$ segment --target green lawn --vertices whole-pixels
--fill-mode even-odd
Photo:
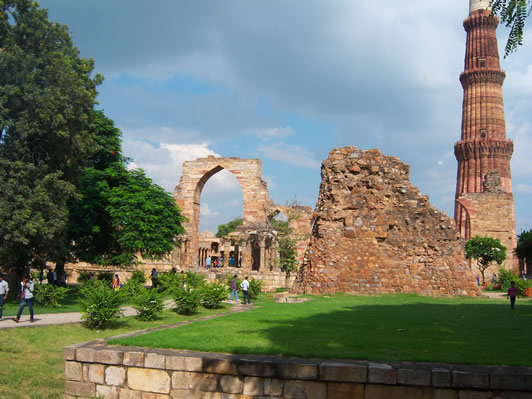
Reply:
[[[154,322],[140,322],[131,317],[118,319],[109,329],[101,331],[94,331],[86,329],[79,324],[71,324],[56,326],[32,327],[25,327],[0,330],[0,398],[19,399],[58,399],[63,397],[64,387],[64,362],[62,358],[62,348],[68,345],[117,335],[157,326],[175,323],[229,310],[229,304],[215,311],[200,308],[200,313],[193,316],[181,316],[170,310],[164,311],[161,319]],[[12,320],[4,320],[0,323],[12,323]]]
[[[511,311],[507,301],[495,299],[449,298],[434,298],[411,295],[384,295],[376,297],[342,296],[328,297],[315,297],[310,301],[298,304],[279,304],[262,301],[261,307],[250,311],[130,338],[112,340],[114,344],[247,354],[264,354],[306,357],[341,358],[381,361],[419,361],[476,364],[532,365],[532,346],[529,341],[532,328],[532,301],[528,299],[518,299],[515,311]]]

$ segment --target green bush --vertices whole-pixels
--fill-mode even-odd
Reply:
[[[136,291],[131,298],[132,306],[137,312],[136,318],[143,321],[150,321],[155,320],[164,308],[164,299],[166,292],[161,292],[155,289],[149,289],[136,283],[139,288]]]
[[[129,277],[128,282],[132,281],[138,284],[143,285],[146,283],[146,279],[145,275],[143,271],[138,269],[134,271],[133,271],[130,278]]]
[[[183,275],[170,272],[171,273],[160,273],[158,280],[158,286],[159,290],[166,291],[171,293],[176,291],[177,289],[182,287],[182,283]]]
[[[86,271],[80,271],[77,279],[77,283],[82,284],[87,282],[92,279],[90,277],[90,272]]]
[[[96,276],[97,280],[99,280],[108,284],[109,287],[112,287],[112,285],[114,277],[114,273],[109,271],[102,271],[104,272],[99,272]]]
[[[263,281],[251,278],[249,280],[249,291],[251,299],[257,299],[259,296],[261,292],[262,284],[262,282]]]
[[[35,298],[36,302],[46,307],[60,307],[59,302],[65,298],[69,291],[69,288],[63,287],[58,287],[51,284],[36,284],[34,289],[35,291]]]
[[[173,296],[175,302],[176,308],[177,313],[186,315],[190,315],[196,313],[200,304],[200,290],[195,289],[188,287],[180,287],[174,291]]]
[[[519,290],[519,294],[522,295],[524,289],[532,287],[532,280],[524,280],[520,278],[513,270],[507,270],[501,267],[498,272],[498,282],[503,290],[507,291],[510,286],[510,281],[514,281],[516,286]]]
[[[80,287],[80,295],[79,304],[81,309],[82,317],[87,327],[93,329],[97,329],[104,328],[106,324],[119,318],[122,314],[120,307],[123,303],[124,299],[124,294],[120,291],[115,291],[105,281],[91,280]]]
[[[205,308],[214,309],[219,307],[221,302],[227,299],[228,293],[226,287],[222,284],[214,282],[204,286],[201,290],[201,303]]]
[[[192,271],[188,271],[187,273],[186,271],[186,286],[190,288],[199,288],[203,287],[206,283],[206,278],[204,275],[196,273]]]

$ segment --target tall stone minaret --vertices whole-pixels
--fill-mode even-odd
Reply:
[[[464,71],[459,78],[464,91],[462,117],[461,140],[455,144],[455,155],[458,162],[455,213],[455,221],[463,238],[468,239],[476,235],[489,236],[499,239],[508,249],[508,259],[512,258],[512,250],[516,244],[514,211],[510,162],[513,151],[513,142],[506,138],[505,120],[502,90],[505,73],[500,67],[496,33],[498,18],[491,14],[490,0],[470,0],[469,15],[463,23],[467,36]]]

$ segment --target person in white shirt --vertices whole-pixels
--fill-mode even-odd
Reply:
[[[0,320],[2,319],[3,307],[4,301],[8,299],[7,298],[9,290],[8,283],[3,279],[3,275],[4,274],[0,273]]]
[[[20,322],[20,317],[22,313],[26,304],[28,306],[30,313],[30,322],[34,323],[33,298],[33,293],[34,285],[33,281],[30,276],[31,275],[26,275],[21,283],[21,301],[19,310],[16,317],[15,322]]]
[[[247,299],[247,303],[250,304],[250,300],[249,285],[248,276],[246,276],[244,281],[240,285],[243,291],[243,303],[245,304]]]

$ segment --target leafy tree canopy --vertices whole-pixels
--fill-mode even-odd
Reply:
[[[241,218],[237,218],[225,224],[222,224],[218,226],[217,230],[216,237],[221,238],[225,236],[230,233],[235,231],[237,227],[243,224],[243,219]]]
[[[172,196],[154,183],[140,169],[128,170],[126,166],[128,160],[122,156],[121,147],[120,130],[100,111],[95,111],[93,128],[94,132],[94,140],[97,144],[96,150],[90,157],[90,166],[83,171],[77,185],[80,196],[69,203],[70,215],[68,242],[72,243],[72,252],[78,260],[107,265],[129,265],[137,261],[137,253],[146,258],[160,259],[177,245],[178,236],[185,233],[182,224],[184,219]]]
[[[477,265],[482,275],[483,283],[485,280],[484,271],[494,262],[500,265],[506,258],[506,247],[501,243],[499,239],[495,239],[490,237],[476,236],[475,237],[467,241],[465,246],[466,252],[466,257],[469,259],[474,259],[477,261]]]
[[[515,255],[522,260],[526,258],[529,262],[532,261],[532,229],[530,230],[521,232],[517,237],[517,246],[514,250]]]
[[[510,28],[509,34],[505,49],[505,57],[509,55],[512,52],[516,51],[518,46],[522,45],[523,37],[523,32],[526,18],[529,16],[532,10],[532,0],[491,0],[491,6],[494,14],[499,16],[501,21],[505,26]]]
[[[96,87],[102,80],[99,75],[92,76],[93,60],[81,58],[78,51],[73,45],[66,26],[47,21],[47,13],[29,0],[0,0],[0,186],[2,190],[0,201],[0,260],[3,266],[14,271],[20,276],[31,262],[42,263],[51,245],[62,235],[68,220],[67,201],[76,195],[74,183],[84,165],[86,157],[93,145],[89,130],[96,93]]]

